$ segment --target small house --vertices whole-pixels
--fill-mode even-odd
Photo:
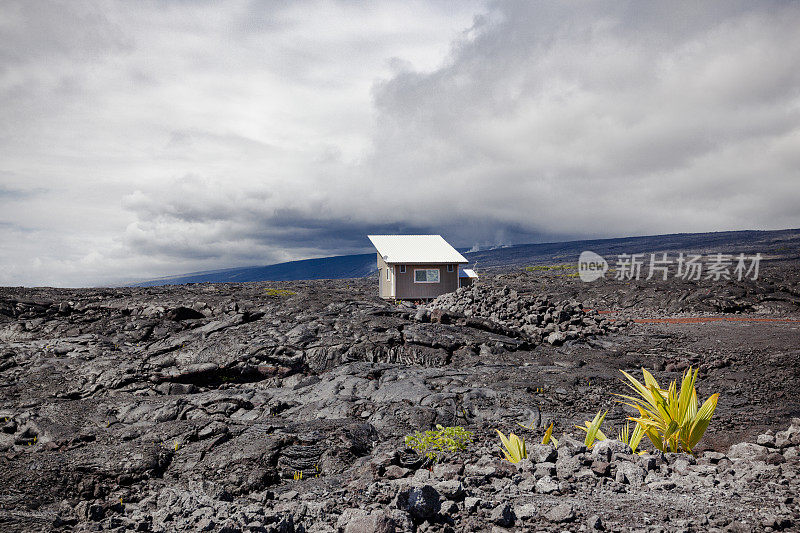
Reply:
[[[460,266],[469,263],[462,255],[439,235],[369,235],[368,237],[377,250],[377,265],[379,276],[379,295],[386,299],[402,299],[413,300],[431,299],[443,294],[454,291],[461,286]],[[478,276],[469,269],[470,275],[463,279],[470,279],[470,283]]]

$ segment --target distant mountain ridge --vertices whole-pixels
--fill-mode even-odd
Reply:
[[[591,250],[608,258],[624,253],[647,253],[676,251],[699,253],[773,253],[800,258],[800,229],[762,231],[752,230],[704,233],[673,234],[573,241],[550,243],[514,245],[473,252],[460,251],[477,269],[522,266],[556,262],[560,263],[575,262],[582,251]],[[160,278],[131,284],[139,287],[210,282],[216,283],[231,282],[278,281],[354,278],[370,276],[376,269],[376,257],[374,253],[347,255],[294,261],[262,266],[242,267],[198,272]]]
[[[243,267],[197,272],[155,279],[133,284],[131,286],[151,286],[211,282],[217,283],[228,282],[279,281],[354,278],[367,276],[376,269],[376,257],[373,253],[300,260],[262,266]]]

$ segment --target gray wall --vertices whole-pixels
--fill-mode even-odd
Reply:
[[[447,264],[406,264],[406,273],[400,273],[400,265],[394,265],[396,277],[396,299],[403,299],[428,298],[434,298],[439,295],[454,291],[458,288],[458,264],[452,264],[453,268],[453,272],[447,272]],[[414,269],[439,269],[440,273],[440,283],[414,283]]]

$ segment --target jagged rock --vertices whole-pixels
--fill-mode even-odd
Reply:
[[[606,461],[598,460],[594,460],[591,465],[591,469],[596,475],[601,476],[608,476],[610,472],[610,463]]]
[[[540,478],[536,483],[536,492],[543,494],[549,494],[554,492],[559,489],[559,485],[553,479],[548,476]]]
[[[420,521],[430,519],[439,513],[441,508],[440,495],[436,489],[429,485],[400,491],[396,498],[398,508],[407,512],[415,519]]]
[[[719,463],[721,460],[727,458],[724,454],[717,452],[711,451],[707,451],[703,453],[702,457],[710,463],[715,464]]]
[[[640,486],[643,482],[645,475],[644,470],[636,464],[629,462],[616,462],[616,481],[619,483],[627,483],[636,486]]]
[[[516,518],[524,521],[529,520],[535,518],[539,515],[539,508],[536,504],[530,503],[515,506],[514,511]]]
[[[591,531],[603,531],[605,528],[599,515],[591,515],[587,520],[586,524],[587,528]]]
[[[458,501],[463,499],[465,492],[463,484],[459,481],[455,479],[440,481],[435,485],[435,489],[443,496],[451,500]]]
[[[378,510],[370,512],[359,509],[347,509],[341,514],[336,526],[345,533],[393,533],[395,530],[395,524],[391,517],[386,512]]]
[[[774,435],[762,434],[757,437],[756,443],[761,446],[769,448],[775,447],[775,439]]]
[[[528,458],[535,463],[556,462],[558,455],[556,449],[552,446],[548,445],[536,444],[528,447]]]
[[[467,513],[474,513],[477,509],[481,503],[481,498],[475,497],[467,497],[464,501],[464,508]]]
[[[459,509],[458,504],[454,501],[450,500],[446,500],[442,503],[440,513],[443,515],[456,515],[459,513]]]
[[[592,451],[592,456],[606,461],[610,461],[614,454],[630,454],[631,452],[630,448],[624,443],[620,441],[612,439],[607,439],[605,440],[595,442]]]
[[[572,505],[567,503],[562,503],[552,508],[545,513],[544,516],[548,521],[555,523],[565,523],[574,520],[575,514]]]
[[[399,479],[404,477],[409,474],[410,470],[402,467],[398,465],[389,465],[385,471],[384,476],[389,479]]]
[[[551,477],[556,475],[556,463],[544,462],[546,463],[537,463],[535,467],[535,476],[538,480],[538,478],[547,477]]]
[[[556,461],[555,465],[557,476],[561,479],[567,479],[569,478],[580,469],[581,465],[580,460],[575,456],[569,456],[561,457]]]
[[[492,523],[502,527],[509,527],[513,525],[516,517],[510,504],[506,503],[502,503],[495,507],[492,511],[489,518]]]
[[[765,457],[768,449],[763,446],[756,444],[744,442],[732,445],[728,451],[727,456],[732,459],[737,460],[747,459],[751,460]]]
[[[440,463],[433,466],[433,474],[435,478],[445,480],[451,480],[456,479],[464,473],[464,464]]]

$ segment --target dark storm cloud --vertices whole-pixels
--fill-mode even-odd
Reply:
[[[507,2],[494,4],[489,16],[477,20],[468,38],[459,43],[449,64],[433,73],[404,72],[376,86],[374,93],[380,123],[373,160],[376,175],[405,177],[407,191],[421,191],[430,177],[461,180],[458,196],[473,214],[501,222],[511,218],[530,230],[601,235],[755,227],[779,227],[800,222],[800,190],[794,186],[800,176],[789,146],[798,147],[800,71],[792,66],[800,52],[800,40],[795,29],[800,20],[797,3],[705,3],[697,4],[587,3],[577,9],[573,3]],[[782,203],[787,194],[796,202],[792,212],[765,210],[763,204]],[[444,203],[447,196],[443,190],[437,199]]]
[[[256,194],[237,194],[221,191],[209,182],[193,177],[183,177],[180,182],[191,187],[174,185],[169,189],[175,194],[167,196],[147,195],[141,192],[131,195],[124,204],[129,209],[138,209],[140,221],[128,227],[127,244],[141,254],[196,260],[224,256],[230,261],[259,262],[279,261],[289,254],[302,250],[305,255],[345,254],[362,252],[369,245],[366,234],[414,234],[439,233],[463,247],[481,247],[518,242],[532,237],[538,240],[571,237],[567,235],[532,235],[530,229],[514,223],[501,224],[489,219],[467,216],[444,220],[434,225],[414,222],[426,220],[422,213],[410,213],[407,218],[390,222],[366,221],[343,214],[331,212],[322,202],[313,208],[270,208],[269,195],[260,197]]]
[[[160,241],[163,252],[195,254],[191,246],[170,245],[170,232],[185,245],[184,226],[204,251],[224,241],[228,251],[236,241],[259,257],[308,253],[340,253],[364,247],[366,233],[440,232],[461,247],[596,236],[794,225],[798,224],[798,167],[789,147],[798,145],[800,71],[791,67],[800,52],[800,40],[793,29],[800,19],[796,5],[751,3],[650,5],[638,3],[591,3],[580,8],[564,3],[504,2],[493,4],[453,46],[449,61],[428,73],[404,69],[373,85],[372,94],[377,116],[367,156],[348,164],[333,154],[326,165],[306,165],[278,188],[250,182],[251,189],[216,190],[217,180],[178,194],[148,193],[129,205],[139,212],[137,247]]]

